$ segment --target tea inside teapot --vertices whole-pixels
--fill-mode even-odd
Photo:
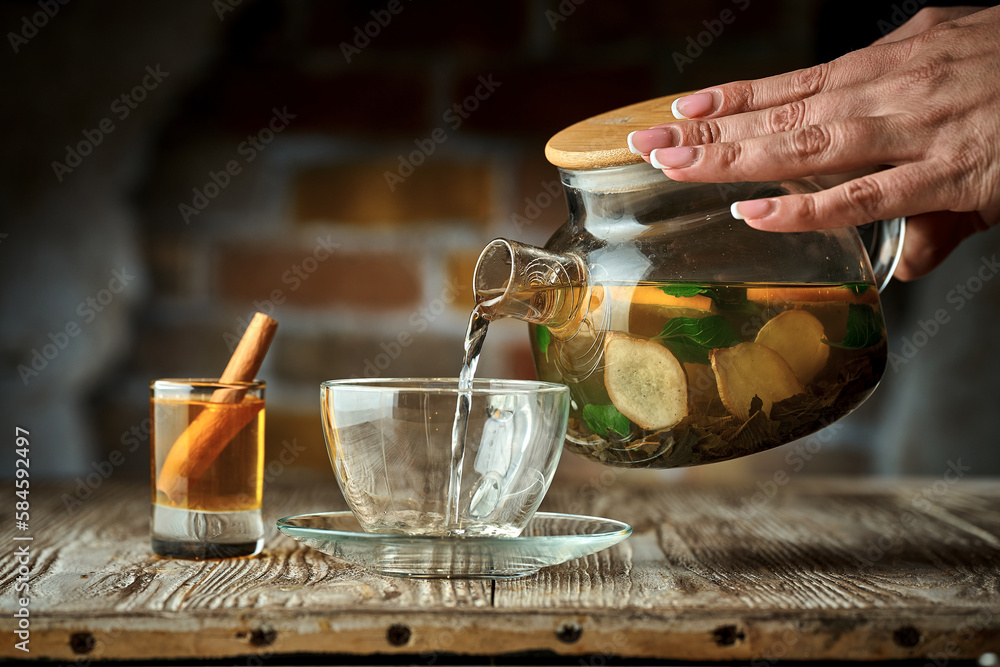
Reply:
[[[596,284],[557,284],[555,270],[545,279],[537,256],[527,262],[535,267],[534,285],[515,287],[506,297],[510,302],[531,302],[533,355],[540,380],[568,384],[572,401],[567,443],[568,449],[604,464],[637,467],[678,467],[721,461],[761,451],[805,436],[839,419],[861,404],[877,385],[886,365],[885,333],[876,288],[869,282],[822,284],[606,280]],[[507,264],[488,249],[480,263],[479,275],[485,275],[489,263]],[[536,254],[510,241],[494,242],[516,253]],[[504,302],[495,298],[488,316],[504,317]],[[513,274],[524,262],[511,255]]]

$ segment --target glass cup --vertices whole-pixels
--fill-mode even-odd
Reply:
[[[476,380],[470,392],[460,391],[456,379],[331,380],[320,385],[324,434],[340,488],[363,529],[368,532],[446,536],[518,536],[536,510],[550,484],[561,454],[569,410],[568,389],[563,385],[541,382],[505,380]],[[460,399],[467,401],[468,410],[460,409]]]
[[[152,486],[151,549],[161,556],[194,559],[244,557],[259,553],[263,544],[264,529],[261,513],[264,446],[264,382],[221,382],[210,379],[164,379],[151,382],[151,468]]]

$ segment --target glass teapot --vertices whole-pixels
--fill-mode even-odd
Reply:
[[[758,231],[731,216],[730,205],[736,201],[818,190],[807,180],[764,183],[706,184],[675,182],[624,149],[626,132],[662,122],[673,96],[610,112],[583,123],[601,126],[581,140],[577,124],[557,135],[547,145],[547,157],[559,167],[570,217],[542,249],[505,239],[493,240],[483,251],[475,268],[474,287],[480,310],[490,319],[513,317],[528,321],[538,378],[568,385],[572,396],[566,446],[587,458],[613,466],[669,468],[721,461],[769,449],[815,432],[856,409],[876,387],[886,366],[887,346],[878,293],[890,277],[902,247],[903,219],[877,222],[868,247],[854,227],[791,234]]]

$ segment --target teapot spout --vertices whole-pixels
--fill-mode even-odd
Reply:
[[[555,253],[544,249],[501,238],[490,241],[478,259],[473,278],[474,293],[478,305],[488,319],[512,317],[558,330],[579,323],[585,313],[581,307],[587,288],[587,269],[583,261],[575,255]]]

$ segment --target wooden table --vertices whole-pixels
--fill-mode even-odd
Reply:
[[[625,520],[635,526],[632,537],[609,550],[514,581],[415,581],[377,576],[302,546],[272,530],[262,556],[245,560],[196,562],[154,558],[148,547],[148,486],[109,479],[72,514],[65,509],[63,494],[72,494],[76,485],[33,485],[30,561],[30,655],[14,649],[17,562],[13,545],[3,548],[0,657],[63,660],[233,658],[256,665],[264,655],[290,661],[379,655],[390,664],[405,658],[418,664],[446,661],[450,654],[476,656],[533,653],[540,662],[603,664],[610,657],[732,661],[769,665],[784,660],[823,659],[970,659],[1000,647],[1000,484],[996,480],[963,481],[947,478],[907,481],[786,479],[741,489],[686,485],[664,481],[654,486],[629,484],[612,471],[590,480],[584,488],[553,487],[544,509],[583,512]],[[327,482],[267,488],[265,514],[270,526],[279,515],[344,508],[337,488]]]

